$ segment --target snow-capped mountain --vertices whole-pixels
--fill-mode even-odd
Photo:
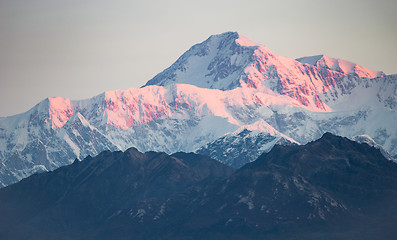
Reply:
[[[88,155],[94,156],[104,150],[124,150],[132,146],[143,152],[152,150],[170,153],[181,151],[194,151],[230,134],[237,136],[246,129],[252,132],[249,137],[268,136],[285,139],[296,144],[303,144],[318,138],[326,131],[348,137],[366,134],[393,156],[397,154],[397,112],[397,75],[387,75],[342,60],[332,59],[324,56],[296,60],[275,55],[266,47],[255,43],[237,33],[225,33],[212,36],[205,41],[192,47],[171,66],[156,76],[141,88],[106,92],[89,99],[77,101],[57,97],[46,99],[25,113],[0,119],[0,184],[7,185],[38,171],[51,170],[71,162],[76,158],[82,159]],[[264,151],[268,151],[278,141],[273,141]]]
[[[332,111],[324,102],[320,95],[327,92],[332,92],[336,85],[344,92],[350,91],[352,86],[344,84],[344,78],[353,78],[362,77],[373,78],[386,75],[381,72],[373,71],[347,61],[330,58],[326,56],[303,58],[296,61],[289,58],[275,55],[267,47],[257,44],[235,32],[230,32],[212,36],[204,42],[194,46],[177,60],[173,65],[156,76],[146,84],[164,86],[174,83],[190,84],[203,88],[229,90],[245,86],[261,89],[263,91],[270,91],[276,94],[288,96],[313,111]]]
[[[286,145],[300,145],[296,141],[282,134],[277,131],[264,121],[262,120],[248,126],[241,126],[239,129],[203,146],[195,152],[199,154],[209,156],[235,168],[239,168],[246,164],[255,160],[263,153],[271,150],[275,144]],[[263,128],[267,126],[267,130]]]

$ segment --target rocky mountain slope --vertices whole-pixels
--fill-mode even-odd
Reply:
[[[1,225],[0,238],[5,239],[42,239],[53,237],[59,239],[74,238],[80,238],[79,233],[82,229],[93,230],[117,216],[124,210],[129,209],[129,216],[138,219],[145,214],[145,210],[133,212],[140,204],[158,206],[159,201],[166,201],[170,196],[186,189],[200,182],[212,182],[232,175],[233,169],[214,160],[199,155],[180,153],[174,156],[156,152],[142,153],[131,147],[124,152],[115,152],[105,151],[94,158],[88,157],[81,162],[77,160],[72,164],[53,171],[34,175],[2,190],[0,199],[2,203],[0,208],[3,215],[0,220]],[[160,209],[159,216],[163,216]]]
[[[36,174],[10,186],[0,189],[0,237],[4,239],[216,239],[391,239],[397,234],[395,227],[397,208],[397,164],[384,158],[378,149],[327,133],[318,140],[303,146],[276,146],[269,153],[261,155],[258,159],[236,171],[214,160],[194,154],[178,153],[171,155],[155,152],[141,153],[132,148],[124,152],[104,152],[93,158],[89,157],[81,162],[77,161],[70,165],[47,173]]]
[[[58,97],[46,99],[25,113],[0,119],[0,186],[7,186],[37,171],[51,170],[70,163],[76,158],[82,159],[89,155],[94,156],[105,150],[125,150],[133,146],[140,151],[189,152],[207,148],[212,144],[228,139],[225,143],[248,130],[252,132],[249,137],[255,139],[264,137],[270,141],[267,147],[250,145],[256,154],[248,156],[243,162],[237,163],[208,150],[208,155],[235,166],[240,166],[247,162],[252,161],[264,151],[269,151],[276,142],[273,137],[297,144],[304,144],[317,138],[327,131],[348,137],[366,134],[393,156],[397,155],[397,112],[397,75],[387,75],[345,61],[322,56],[295,60],[272,53],[269,49],[238,34],[230,32],[212,36],[205,41],[192,47],[171,66],[156,76],[141,88],[106,92],[87,100],[75,101]],[[264,140],[258,140],[261,144],[265,144]],[[245,142],[244,138],[235,141]],[[226,150],[228,146],[218,147]],[[240,155],[245,153],[243,148]]]

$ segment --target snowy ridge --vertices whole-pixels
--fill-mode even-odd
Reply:
[[[275,136],[280,137],[276,140],[278,140],[281,138],[283,138],[291,142],[291,143],[299,145],[301,143],[299,143],[293,139],[281,133],[262,119],[250,125],[243,125],[231,134],[236,135],[240,133],[245,130],[251,131],[250,135],[253,135],[265,132],[266,133],[267,133],[271,136]]]
[[[178,83],[191,84],[203,88],[212,88],[224,90],[229,90],[244,86],[260,89],[267,88],[278,94],[289,96],[314,111],[332,111],[324,102],[319,95],[332,90],[334,86],[344,80],[347,75],[351,78],[372,78],[385,75],[383,73],[367,69],[344,60],[334,59],[323,56],[315,61],[309,58],[301,62],[285,57],[274,55],[267,47],[257,44],[233,31],[212,36],[202,43],[195,45],[178,59],[173,65],[156,76],[145,85],[156,85],[165,86],[171,83]],[[316,65],[303,64],[310,61]]]
[[[335,86],[335,88],[331,91],[320,95],[321,97],[333,111],[344,111],[357,109],[364,106],[383,108],[387,108],[388,110],[396,112],[397,108],[397,74],[394,74],[383,77],[371,79],[365,78],[350,78],[346,77],[346,80]]]
[[[368,69],[356,64],[345,60],[332,58],[325,55],[318,55],[316,56],[304,57],[296,59],[299,62],[304,63],[318,67],[327,69],[339,72],[343,74],[354,74],[355,76],[369,78],[373,78],[386,76],[382,71],[376,71]]]
[[[373,140],[370,136],[366,135],[358,135],[360,136],[356,136],[350,139],[352,139],[352,140],[360,143],[364,143],[372,147],[374,147],[380,150],[380,151],[385,158],[391,161],[397,162],[397,160],[394,158],[385,150]]]
[[[252,124],[241,126],[240,128],[233,132],[219,138],[203,146],[196,151],[196,153],[209,156],[232,167],[239,168],[246,164],[255,160],[264,152],[269,152],[275,144],[288,145],[299,145],[299,143],[285,135],[279,132],[262,119]]]
[[[202,43],[194,46],[184,54],[171,66],[148,82],[145,87],[106,92],[89,99],[76,101],[62,98],[47,98],[25,113],[0,119],[0,184],[6,185],[25,177],[35,169],[51,170],[71,162],[76,158],[82,159],[88,155],[94,156],[104,150],[124,150],[133,146],[140,151],[190,152],[226,136],[235,139],[241,132],[250,132],[241,136],[253,149],[256,138],[261,140],[256,143],[266,145],[265,152],[279,141],[304,144],[318,138],[326,131],[348,137],[366,134],[394,156],[397,152],[397,130],[395,126],[397,119],[397,75],[369,78],[303,63],[273,54],[270,50],[236,33],[225,33],[212,36]],[[362,70],[370,74],[370,70]]]

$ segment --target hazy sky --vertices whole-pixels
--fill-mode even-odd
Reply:
[[[139,87],[170,65],[182,54],[193,45],[203,41],[211,35],[229,31],[236,31],[258,43],[265,45],[276,54],[293,58],[322,54],[351,61],[375,70],[381,70],[389,74],[397,73],[397,0],[335,0],[331,1],[311,0],[239,0],[218,0],[125,1],[91,0],[0,0],[0,116],[8,116],[26,111],[45,98],[53,96],[75,99],[88,98],[106,91]]]

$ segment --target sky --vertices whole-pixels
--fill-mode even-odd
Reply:
[[[351,61],[370,69],[383,71],[387,74],[397,74],[397,0],[335,0],[331,1],[315,0],[194,0],[157,0],[133,1],[79,0],[0,0],[0,117],[8,116],[24,112],[46,98],[58,96],[75,100],[90,98],[105,91],[140,87],[157,74],[168,67],[193,45],[204,41],[211,35],[231,31],[236,31],[257,43],[265,45],[275,54],[292,58],[322,54]]]

